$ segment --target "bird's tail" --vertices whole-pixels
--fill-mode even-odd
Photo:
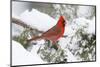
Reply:
[[[35,36],[37,37],[32,37],[32,38],[28,40],[28,42],[41,39],[43,38],[40,36]]]

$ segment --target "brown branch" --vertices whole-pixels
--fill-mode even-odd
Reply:
[[[43,33],[43,31],[40,31],[36,29],[34,29],[29,25],[25,24],[25,22],[19,19],[13,17],[12,19],[12,23],[14,23],[21,26],[25,28],[29,28],[30,30],[34,30],[38,32]]]
[[[26,24],[25,23],[25,22],[19,19],[12,17],[12,23],[14,23],[21,26],[25,28],[29,28],[30,30],[34,30],[40,33],[43,33],[43,31],[40,31],[36,29],[34,29],[30,26]],[[68,36],[66,35],[61,36],[64,37],[64,38]]]
[[[14,23],[24,27],[25,29],[25,27],[28,28],[32,29],[32,28],[19,19],[15,18],[12,18],[12,23]]]
[[[64,35],[61,37],[65,38],[69,36],[68,35]]]

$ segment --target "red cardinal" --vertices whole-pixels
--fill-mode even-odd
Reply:
[[[66,24],[65,20],[63,16],[60,16],[60,17],[56,25],[47,31],[45,32],[40,36],[32,37],[34,38],[27,40],[30,41],[39,39],[43,39],[52,41],[53,44],[55,44],[58,39],[63,36],[65,28],[65,24]],[[57,45],[56,44],[56,46],[57,46]]]

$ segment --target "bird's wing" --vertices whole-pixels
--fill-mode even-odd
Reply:
[[[54,26],[54,27],[50,29],[44,33],[43,34],[44,38],[46,36],[52,36],[59,35],[57,34],[61,31],[55,27],[57,26]]]

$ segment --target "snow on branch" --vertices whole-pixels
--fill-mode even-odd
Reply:
[[[29,28],[30,30],[34,30],[40,33],[43,33],[43,31],[38,30],[35,28],[33,28],[29,25],[25,24],[25,22],[17,18],[13,17],[12,18],[12,23],[14,23],[21,26],[25,28]],[[68,36],[66,35],[61,36],[64,37],[64,38]]]
[[[41,33],[43,33],[43,31],[40,31],[34,28],[34,29],[29,25],[25,24],[26,23],[21,20],[13,17],[12,18],[12,23],[14,23],[21,26],[25,28],[29,28],[30,30],[34,30],[38,32]]]

